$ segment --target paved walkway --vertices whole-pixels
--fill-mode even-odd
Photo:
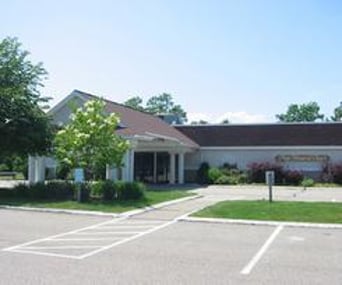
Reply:
[[[328,187],[322,188],[315,187],[304,190],[303,187],[279,186],[273,186],[273,196],[274,200],[295,201],[315,201],[338,202],[342,202],[342,187]],[[208,199],[212,198],[218,200],[237,198],[245,200],[268,199],[268,186],[259,185],[249,185],[227,186],[219,186],[214,185],[196,190],[194,192],[204,196]]]

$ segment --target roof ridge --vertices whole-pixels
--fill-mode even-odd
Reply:
[[[103,99],[106,102],[126,109],[129,110],[145,115],[159,121],[164,127],[172,129],[172,130],[180,135],[190,141],[193,145],[198,146],[198,144],[179,130],[172,125],[169,124],[163,120],[159,117],[155,115],[145,111],[140,111],[133,108],[129,106],[112,101],[103,97],[101,97],[85,92],[75,89],[73,92],[80,94],[82,97],[82,95],[99,99]]]

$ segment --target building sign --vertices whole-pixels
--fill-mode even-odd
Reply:
[[[288,162],[292,161],[299,162],[325,162],[329,161],[330,157],[327,155],[277,155],[275,158],[277,162]]]

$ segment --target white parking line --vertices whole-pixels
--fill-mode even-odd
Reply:
[[[151,227],[151,223],[150,225],[125,225],[119,224],[121,225],[109,225],[111,226],[105,225],[98,228],[103,229],[128,229],[135,228],[133,229],[142,228],[147,228]]]
[[[98,248],[102,246],[85,246],[87,245],[81,246],[77,246],[71,245],[73,246],[33,246],[25,247],[25,249],[32,250],[37,250],[54,249],[89,249]]]
[[[159,230],[177,222],[179,220],[175,219],[171,221],[155,227],[150,230],[143,232],[119,241],[94,251],[88,253],[78,257],[80,258],[78,259],[83,259],[87,257],[89,257],[102,251],[107,250],[114,247],[138,238],[151,233],[155,231]]]
[[[103,241],[107,240],[108,241],[112,241],[116,239],[120,239],[120,237],[112,237],[108,238],[59,238],[51,239],[47,239],[48,242],[50,240],[55,241]]]
[[[104,235],[109,234],[107,235],[115,234],[124,235],[128,235],[140,233],[140,231],[96,231],[92,232],[80,232],[73,234],[76,235]]]
[[[283,225],[279,225],[273,232],[260,249],[247,265],[246,265],[240,273],[244,275],[248,275],[251,271],[253,268],[261,258],[271,244],[272,243],[283,228],[284,227]]]
[[[14,246],[3,249],[1,250],[4,251],[12,251],[18,248],[33,244],[61,237],[69,235],[78,233],[78,232],[82,231],[96,227],[106,224],[110,223],[114,223],[113,222],[112,220],[104,222],[101,223],[86,227],[71,231],[64,233],[59,234],[47,237],[24,243]],[[115,220],[118,222],[125,219],[127,218],[125,217]]]

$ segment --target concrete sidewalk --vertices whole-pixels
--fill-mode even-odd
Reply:
[[[310,201],[333,202],[342,202],[342,187],[329,187],[321,188],[315,187],[304,190],[303,187],[283,186],[273,186],[273,196],[274,200],[293,201]],[[211,197],[218,200],[230,199],[236,197],[243,197],[242,200],[247,200],[268,199],[268,187],[265,185],[248,185],[226,186],[211,185],[205,188],[202,188],[192,191],[198,194],[205,196],[206,198]]]

